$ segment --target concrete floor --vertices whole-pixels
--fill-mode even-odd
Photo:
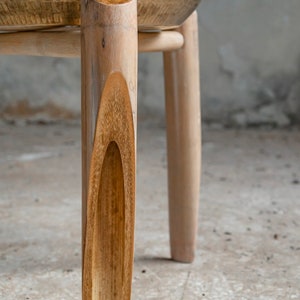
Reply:
[[[137,218],[136,227],[135,266],[133,282],[133,299],[222,299],[262,299],[300,299],[300,131],[261,131],[205,130],[203,140],[203,168],[200,217],[197,257],[193,264],[179,264],[169,260],[167,212],[166,168],[165,136],[163,130],[143,124],[139,127],[138,153]],[[81,266],[80,225],[80,127],[64,125],[16,127],[3,125],[0,131],[0,299],[10,300],[23,299],[43,299],[47,300],[80,299]]]

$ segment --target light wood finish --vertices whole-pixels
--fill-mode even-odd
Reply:
[[[80,50],[81,46],[80,41],[80,31],[38,32],[21,32],[0,34],[0,54],[11,55],[32,55],[39,56],[62,57],[80,57]],[[139,33],[138,38],[138,46],[139,52],[169,51],[181,48],[184,42],[183,37],[179,32],[171,31],[165,31],[158,33]]]
[[[186,19],[197,7],[201,0],[138,0],[138,17],[139,31],[157,29],[164,30],[174,28],[180,26]]]
[[[122,4],[118,4],[105,0],[96,2],[92,0],[87,1],[83,0],[82,12],[82,148],[83,176],[82,180],[83,190],[83,300],[95,300],[130,299],[133,261],[134,237],[135,196],[135,168],[136,104],[137,82],[137,30],[136,1],[132,0]]]
[[[179,32],[173,31],[161,31],[163,32],[155,33],[139,33],[138,36],[138,46],[139,52],[149,52],[166,51],[170,51],[178,49],[182,47],[184,43],[184,41],[183,37]]]
[[[50,26],[69,25],[80,25],[80,0],[0,0],[0,30],[20,30],[37,29]]]
[[[184,37],[185,42],[184,47],[176,51],[164,53],[165,86],[166,98],[167,134],[168,162],[169,196],[169,213],[170,235],[171,255],[174,260],[182,262],[193,262],[196,243],[199,195],[201,154],[200,149],[200,97],[199,74],[198,47],[197,15],[194,12],[189,18],[178,30]]]
[[[45,28],[53,26],[80,25],[80,0],[0,0],[0,30],[29,30]],[[195,9],[201,0],[138,0],[138,22],[140,30],[169,29],[180,25]],[[113,3],[123,3],[117,0]]]
[[[72,32],[65,31],[61,32],[28,32],[6,33],[0,34],[0,54],[9,55],[30,55],[39,56],[62,57],[80,57],[80,32]]]

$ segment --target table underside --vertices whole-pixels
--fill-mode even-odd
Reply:
[[[69,26],[80,26],[80,0],[0,0],[0,31],[12,31],[29,30],[46,29],[54,27]],[[181,25],[190,14],[194,11],[201,0],[138,0],[138,18],[139,30],[160,30],[173,28]],[[106,0],[102,2],[109,3],[124,2],[126,1]]]

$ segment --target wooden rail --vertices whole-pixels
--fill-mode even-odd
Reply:
[[[80,57],[81,46],[80,41],[80,31],[61,31],[55,32],[53,31],[49,32],[33,31],[31,32],[26,32],[4,33],[0,34],[0,54],[9,55],[26,55],[39,56],[62,57]],[[182,47],[184,43],[183,35],[178,32],[172,31],[161,31],[163,32],[147,33],[138,33],[138,48],[139,52],[173,51]]]

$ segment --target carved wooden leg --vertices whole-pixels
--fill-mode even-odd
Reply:
[[[192,262],[194,258],[197,231],[201,159],[200,107],[199,65],[198,50],[198,37],[197,16],[196,12],[177,30],[183,34],[185,42],[183,47],[179,50],[164,53],[165,88],[166,98],[167,134],[168,162],[169,202],[169,213],[170,235],[171,255],[174,260],[182,262]]]
[[[133,261],[134,231],[135,201],[135,169],[136,103],[137,69],[137,8],[136,0],[123,1],[107,0],[83,0],[81,4],[82,9],[81,24],[82,40],[82,126],[83,216],[82,220],[83,238],[83,300],[91,300],[130,299]]]

